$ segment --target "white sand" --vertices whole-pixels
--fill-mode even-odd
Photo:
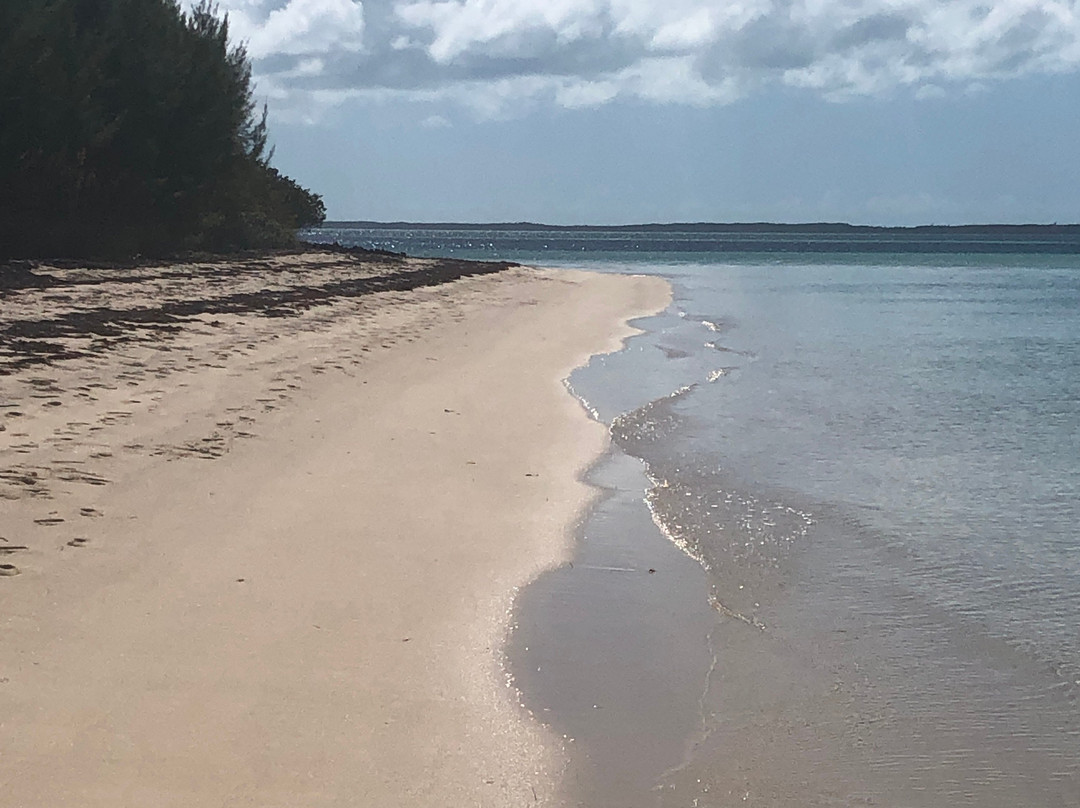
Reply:
[[[21,573],[0,579],[0,799],[4,806],[183,806],[517,806],[559,803],[558,784],[565,753],[560,740],[518,706],[499,663],[515,589],[569,555],[572,525],[591,494],[577,477],[602,450],[608,436],[564,389],[561,379],[591,354],[614,349],[630,331],[624,320],[664,306],[669,290],[657,279],[547,271],[514,270],[425,289],[343,301],[282,320],[228,314],[168,338],[0,377],[0,403],[15,404],[23,416],[0,418],[0,471],[37,469],[37,482],[0,486],[0,536],[30,549],[0,557]]]

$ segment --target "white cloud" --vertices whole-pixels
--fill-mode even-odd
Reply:
[[[920,100],[926,100],[946,98],[948,94],[942,87],[932,84],[926,84],[919,87],[915,92],[915,97]]]
[[[427,117],[421,121],[421,125],[425,128],[446,128],[452,125],[450,121],[444,116],[435,114]]]
[[[569,107],[601,105],[622,96],[660,103],[722,104],[765,86],[792,86],[833,98],[904,92],[926,99],[1025,74],[1073,72],[1080,66],[1080,0],[365,0],[364,5],[351,0],[221,0],[239,35],[248,39],[259,80],[309,106],[316,90],[328,97],[447,99],[462,103],[480,114],[499,115],[521,103],[549,103]],[[310,70],[317,57],[321,71]]]
[[[513,58],[537,54],[586,38],[597,38],[603,34],[602,14],[604,4],[598,0],[547,0],[543,2],[518,2],[514,0],[420,0],[398,4],[395,9],[397,16],[407,27],[429,30],[433,35],[427,51],[437,63],[445,64],[465,54],[501,55]]]
[[[555,100],[561,106],[569,109],[599,106],[614,99],[619,94],[619,82],[614,79],[597,81],[571,81],[556,89]]]
[[[304,56],[318,55],[330,50],[356,51],[361,49],[364,26],[363,5],[357,0],[289,0],[283,4],[267,0],[228,0],[222,4],[222,10],[228,12],[233,34],[247,43],[249,53],[256,59],[277,55]]]
[[[712,9],[701,8],[690,11],[687,15],[660,26],[653,35],[649,43],[650,48],[661,50],[665,49],[684,50],[706,45],[713,40],[717,27]]]

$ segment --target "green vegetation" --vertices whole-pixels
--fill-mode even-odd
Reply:
[[[188,250],[224,251],[291,245],[297,228],[321,223],[326,211],[320,198],[269,166],[265,106],[259,115],[253,100],[250,62],[243,45],[229,45],[227,23],[208,0],[185,13],[175,0],[0,0],[0,257],[157,255]]]

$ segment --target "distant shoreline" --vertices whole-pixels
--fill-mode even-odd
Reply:
[[[1080,224],[991,224],[884,226],[826,222],[806,223],[779,223],[765,222],[731,223],[690,222],[678,223],[652,223],[609,225],[558,225],[528,222],[468,223],[347,220],[327,220],[321,228],[350,227],[369,229],[435,229],[521,231],[565,231],[588,232],[619,231],[723,233],[732,234],[771,233],[797,234],[936,235],[1067,235],[1080,236]]]
[[[740,224],[689,223],[599,226],[595,225],[560,226],[530,223],[461,224],[330,222],[302,233],[299,237],[313,243],[329,242],[387,249],[419,255],[466,257],[477,259],[508,259],[526,263],[549,261],[554,254],[576,265],[575,257],[600,254],[634,262],[664,255],[711,253],[721,257],[736,254],[807,255],[933,255],[952,256],[968,254],[1080,255],[1080,225],[973,225],[901,227],[884,227],[823,223],[793,224],[756,223]]]

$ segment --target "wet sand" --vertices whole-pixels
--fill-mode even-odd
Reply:
[[[224,264],[127,268],[34,268],[0,298],[0,570],[0,738],[3,803],[14,806],[559,805],[568,751],[558,733],[521,709],[501,661],[515,589],[570,557],[573,524],[593,493],[578,477],[606,447],[607,434],[564,389],[561,380],[592,353],[614,349],[630,331],[624,321],[665,305],[667,286],[656,279],[320,253]]]
[[[709,639],[718,619],[709,602],[706,571],[666,537],[652,521],[643,494],[651,485],[640,462],[612,446],[585,478],[604,493],[581,524],[572,562],[547,572],[521,591],[514,608],[515,627],[508,651],[509,666],[522,693],[524,703],[559,733],[573,739],[573,754],[564,779],[565,805],[589,808],[643,808],[660,805],[662,781],[682,767],[691,744],[698,741],[704,726],[702,708],[716,652]],[[690,802],[682,790],[669,796],[675,805]]]

